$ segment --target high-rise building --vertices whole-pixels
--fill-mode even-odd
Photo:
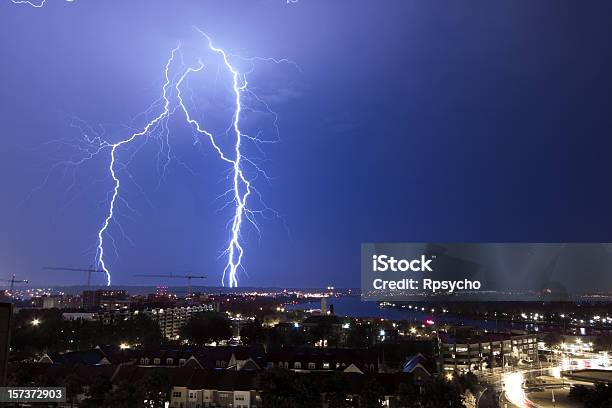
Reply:
[[[195,305],[167,308],[160,308],[148,309],[142,312],[146,314],[159,324],[161,332],[165,337],[173,339],[177,338],[181,327],[185,325],[188,320],[196,314],[202,312],[219,311],[219,302],[211,302]]]

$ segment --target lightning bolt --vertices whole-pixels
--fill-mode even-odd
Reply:
[[[215,47],[210,37],[198,28],[194,28],[206,38],[210,50],[220,55],[227,70],[231,73],[232,81],[232,87],[235,97],[235,107],[233,115],[232,125],[235,138],[234,151],[235,149],[235,157],[231,160],[221,154],[221,158],[231,164],[233,169],[233,194],[235,205],[235,210],[231,227],[231,238],[225,252],[228,258],[227,263],[223,271],[222,283],[224,286],[226,274],[228,277],[229,287],[235,287],[238,285],[237,274],[238,268],[240,268],[244,251],[240,242],[240,235],[243,218],[248,216],[246,214],[247,208],[247,201],[251,193],[251,182],[246,178],[242,168],[242,156],[241,147],[243,134],[240,128],[240,116],[242,109],[242,103],[241,94],[247,87],[247,81],[229,61],[228,56],[223,49]],[[248,219],[254,224],[254,219]],[[180,105],[184,108],[182,101]]]
[[[28,0],[10,0],[15,4],[26,4],[36,8],[40,8],[43,7],[46,1],[47,0],[41,0],[41,2],[39,3],[32,2]]]
[[[180,46],[180,44],[171,51],[171,55],[165,66],[165,81],[162,88],[163,89],[162,98],[164,102],[162,112],[148,123],[138,132],[132,134],[127,138],[115,143],[110,144],[111,152],[110,154],[111,158],[109,166],[109,172],[114,182],[114,186],[109,204],[108,212],[100,229],[97,234],[98,238],[96,254],[96,264],[105,272],[107,280],[107,286],[110,286],[111,280],[111,275],[104,259],[104,237],[114,216],[116,202],[119,192],[121,184],[117,172],[116,165],[117,161],[116,157],[117,149],[139,138],[148,134],[170,114],[170,101],[168,95],[168,89],[171,83],[169,72],[170,67]]]
[[[15,4],[26,4],[35,8],[42,8],[45,4],[47,0],[42,0],[38,3],[32,1],[26,0],[10,0]],[[67,2],[72,2],[75,0],[64,0]]]
[[[244,141],[252,143],[263,153],[258,145],[277,142],[279,133],[276,114],[263,99],[248,87],[247,76],[253,71],[255,62],[270,62],[276,64],[289,64],[302,71],[292,60],[257,57],[247,58],[229,53],[214,44],[210,36],[198,28],[193,28],[205,38],[208,52],[218,57],[221,62],[219,66],[226,70],[231,80],[232,105],[231,124],[223,135],[231,138],[231,147],[225,151],[216,136],[194,117],[186,103],[183,90],[188,77],[204,70],[205,66],[200,58],[196,66],[185,66],[179,44],[172,49],[164,67],[164,79],[161,96],[142,113],[147,116],[156,115],[144,125],[132,130],[127,136],[118,141],[111,142],[82,122],[72,125],[81,132],[83,139],[79,142],[87,147],[77,146],[82,156],[79,160],[62,161],[56,165],[77,166],[97,156],[104,151],[110,150],[108,172],[113,183],[107,199],[107,209],[102,223],[97,233],[95,248],[95,265],[105,272],[107,285],[111,285],[111,274],[107,259],[107,245],[111,245],[118,255],[116,244],[110,230],[113,225],[127,238],[123,229],[117,218],[117,206],[120,202],[129,210],[134,210],[121,194],[123,172],[135,183],[127,168],[140,146],[124,161],[119,160],[120,153],[129,149],[130,145],[141,139],[147,140],[149,136],[160,134],[160,153],[165,152],[162,177],[172,157],[169,138],[168,120],[174,113],[182,113],[187,123],[197,136],[208,141],[220,160],[229,166],[228,180],[231,180],[231,188],[219,197],[231,197],[222,208],[233,205],[232,217],[228,223],[229,237],[221,256],[226,258],[221,280],[222,286],[238,287],[238,271],[244,271],[243,262],[245,251],[242,243],[244,224],[249,223],[260,233],[256,218],[268,214],[279,215],[264,203],[261,195],[252,183],[260,175],[269,180],[268,176],[255,159],[246,156],[243,151]],[[253,137],[241,129],[241,115],[245,109],[266,113],[272,116],[277,140],[268,140],[262,136],[262,130]],[[253,64],[243,73],[233,64],[233,59]],[[245,96],[263,109],[250,105],[246,107],[242,101]],[[177,61],[181,67],[180,75],[170,75]],[[249,206],[254,196],[261,206],[254,208]],[[56,166],[53,166],[39,190],[46,183]]]
[[[198,28],[194,27],[206,40],[209,50],[221,57],[224,67],[232,77],[232,89],[234,96],[234,108],[232,119],[231,129],[234,136],[233,156],[226,155],[219,146],[213,134],[204,128],[197,120],[193,118],[185,104],[181,93],[180,86],[188,75],[202,70],[204,66],[201,60],[199,66],[195,68],[189,68],[176,84],[178,101],[187,121],[197,133],[206,137],[210,142],[220,159],[231,165],[231,171],[232,187],[230,191],[235,208],[231,222],[229,243],[222,254],[227,256],[227,262],[223,271],[222,282],[223,287],[227,279],[228,287],[238,287],[237,273],[242,266],[244,249],[241,243],[241,232],[243,223],[245,219],[259,231],[254,215],[258,212],[248,207],[248,200],[252,193],[257,191],[253,188],[251,181],[245,174],[243,163],[247,162],[253,166],[258,173],[266,175],[254,162],[244,156],[241,149],[243,136],[256,143],[270,142],[246,135],[240,128],[240,116],[243,109],[242,94],[247,91],[259,102],[265,106],[266,110],[274,115],[274,124],[276,128],[276,114],[264,102],[248,89],[248,82],[245,74],[241,74],[237,68],[230,62],[231,55],[213,44],[212,38]],[[266,58],[256,57],[247,60],[253,61],[258,60],[296,64],[288,59],[278,60]]]

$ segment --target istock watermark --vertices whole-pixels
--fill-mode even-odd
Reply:
[[[609,272],[612,268],[612,244],[604,243],[373,243],[361,244],[361,278],[362,300],[376,300],[380,301],[399,300],[490,301],[562,301],[586,299],[607,301],[612,299],[612,280]]]

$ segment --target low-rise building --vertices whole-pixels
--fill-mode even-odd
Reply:
[[[72,296],[60,295],[46,295],[44,296],[36,296],[31,299],[32,306],[35,308],[46,309],[57,309],[80,308],[81,306],[81,299],[77,297]]]
[[[147,350],[138,351],[136,359],[136,364],[144,367],[189,367],[201,369],[253,370],[259,370],[263,368],[265,359],[265,351],[263,347],[259,345],[247,346],[199,346],[195,347],[189,346],[177,346],[169,345]]]
[[[375,373],[379,371],[378,355],[376,350],[368,349],[321,348],[303,347],[282,347],[277,349],[269,350],[266,356],[266,368],[282,368],[298,372],[333,371],[361,373]]]

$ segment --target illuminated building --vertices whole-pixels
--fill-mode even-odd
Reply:
[[[160,308],[148,309],[143,312],[148,315],[159,324],[162,333],[165,337],[173,339],[177,338],[179,335],[180,328],[185,325],[188,320],[194,315],[201,312],[219,311],[219,304],[216,302],[202,304],[184,307]]]
[[[107,309],[112,309],[111,305],[119,302],[124,303],[129,302],[129,296],[126,290],[96,290],[94,291],[88,290],[82,292],[82,298],[83,308],[88,309],[97,309],[104,306]]]
[[[484,333],[467,329],[458,329],[453,333],[439,333],[439,362],[441,371],[457,371],[461,372],[474,371],[481,371],[513,365],[520,360],[527,362],[537,362],[538,358],[537,347],[537,336],[530,334],[519,335],[500,333]]]

